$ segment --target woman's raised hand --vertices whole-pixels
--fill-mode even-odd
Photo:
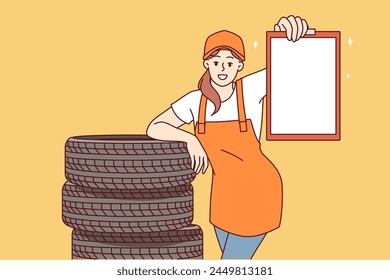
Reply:
[[[294,42],[298,40],[305,35],[308,29],[308,26],[306,20],[302,19],[298,16],[297,17],[290,15],[292,16],[286,17],[282,17],[274,27],[275,32],[276,31],[286,31],[286,33],[287,39]]]
[[[203,148],[198,139],[195,136],[190,138],[187,142],[187,148],[191,158],[191,168],[198,174],[202,169],[202,173],[205,173],[208,166],[208,160],[207,155]]]

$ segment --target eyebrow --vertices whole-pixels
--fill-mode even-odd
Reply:
[[[234,57],[230,56],[226,57],[229,58],[234,59]]]

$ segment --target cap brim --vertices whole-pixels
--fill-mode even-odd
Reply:
[[[243,56],[234,49],[228,46],[219,46],[212,49],[206,53],[204,54],[203,58],[204,60],[208,58],[209,58],[210,55],[217,50],[222,50],[226,49],[231,51],[232,52],[238,57],[239,57],[241,61],[245,61],[245,57]]]

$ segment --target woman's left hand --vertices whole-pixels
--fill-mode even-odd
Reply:
[[[290,15],[292,16],[286,17],[282,17],[274,27],[275,32],[276,31],[286,31],[286,33],[287,39],[294,42],[298,40],[306,34],[308,27],[306,20],[302,19],[298,16],[297,17]]]

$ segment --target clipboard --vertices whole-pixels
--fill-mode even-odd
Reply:
[[[267,105],[266,109],[267,119],[267,140],[335,140],[341,140],[340,126],[340,31],[317,31],[313,29],[309,29],[305,36],[296,42],[288,41],[284,31],[267,31],[267,69],[266,73],[267,79]]]

